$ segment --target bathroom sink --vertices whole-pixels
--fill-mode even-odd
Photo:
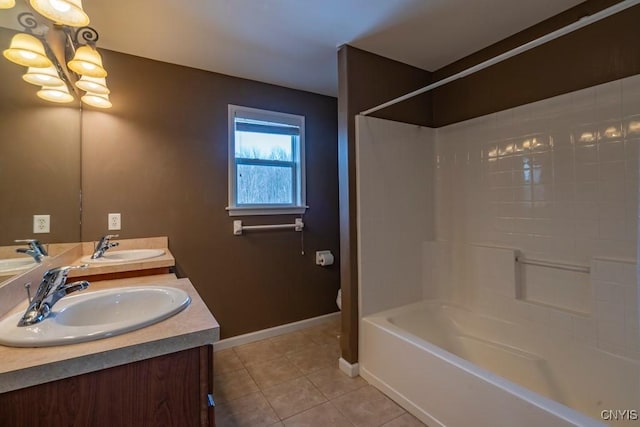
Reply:
[[[61,299],[55,306],[51,314],[42,322],[27,327],[18,327],[17,324],[23,314],[22,312],[11,315],[0,321],[0,345],[19,347],[43,347],[69,344],[96,340],[128,332],[148,326],[175,315],[190,304],[190,297],[185,291],[171,287],[150,285],[138,287],[126,287],[82,293]]]
[[[130,262],[148,259],[158,257],[164,255],[165,251],[162,249],[134,249],[130,250],[107,251],[101,258],[91,259],[91,256],[86,256],[82,258],[81,262],[96,263],[105,263],[126,262]]]
[[[33,260],[30,256],[29,258],[18,258],[0,259],[0,274],[4,275],[7,274],[12,274],[21,272],[36,266],[38,263]]]

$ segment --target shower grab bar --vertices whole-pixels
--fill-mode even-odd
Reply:
[[[303,230],[304,224],[301,218],[296,218],[295,223],[291,224],[284,224],[262,225],[258,225],[250,226],[242,225],[242,220],[235,220],[233,223],[233,235],[239,236],[243,234],[243,231],[262,230],[272,230],[289,229],[293,229],[298,232]]]
[[[532,265],[537,266],[565,270],[590,274],[590,267],[588,266],[579,265],[567,263],[562,263],[543,260],[533,259],[527,259],[520,257],[516,257],[515,262],[522,264]]]

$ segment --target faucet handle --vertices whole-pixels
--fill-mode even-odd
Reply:
[[[119,234],[109,234],[104,236],[103,236],[97,241],[94,249],[97,251],[98,250],[109,243],[110,239],[116,238],[119,237]]]
[[[88,268],[88,264],[81,264],[83,265],[68,266],[64,266],[51,269],[48,270],[44,273],[42,281],[48,284],[46,292],[47,293],[52,289],[56,289],[61,286],[64,286],[66,282],[68,273],[71,270]]]
[[[27,243],[29,244],[34,243],[38,243],[39,245],[39,241],[36,239],[17,239],[13,241],[16,243]]]
[[[90,265],[86,264],[83,264],[79,265],[65,266],[53,268],[46,271],[45,274],[55,274],[62,273],[66,274],[71,270],[80,269],[84,269],[88,267]]]
[[[83,265],[67,266],[57,267],[46,271],[43,276],[44,279],[55,280],[59,277],[64,277],[63,283],[66,278],[70,270],[81,269],[87,268],[89,264],[81,264]]]
[[[24,249],[20,248],[16,249],[16,252],[21,253],[26,253],[34,257],[37,262],[41,262],[43,257],[48,255],[47,251],[38,239],[18,239],[13,241],[16,243],[25,243],[29,246],[29,250]]]

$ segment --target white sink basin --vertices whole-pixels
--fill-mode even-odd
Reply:
[[[34,261],[34,259],[30,257],[28,258],[18,258],[0,259],[0,274],[4,275],[7,274],[13,274],[21,272],[36,266],[38,263]]]
[[[81,262],[92,263],[105,263],[126,262],[130,262],[148,259],[158,257],[164,255],[165,251],[162,249],[134,249],[128,250],[109,251],[104,253],[103,257],[96,259],[91,259],[91,256],[86,256],[82,258]]]
[[[17,323],[22,316],[22,312],[9,316],[0,321],[0,345],[19,347],[43,347],[69,344],[96,340],[136,330],[168,318],[183,310],[190,302],[190,297],[185,291],[171,287],[150,285],[137,287],[126,287],[82,293],[63,298],[54,306],[53,311],[45,320],[32,326],[18,327]]]

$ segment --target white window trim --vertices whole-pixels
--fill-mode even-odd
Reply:
[[[305,117],[291,114],[245,107],[229,104],[228,109],[228,205],[226,209],[230,216],[297,214],[304,214],[308,208],[306,204],[305,137]],[[299,173],[298,182],[300,199],[296,204],[276,205],[255,205],[237,206],[236,193],[236,170],[235,147],[235,118],[238,112],[244,118],[288,124],[300,127],[299,148]]]

